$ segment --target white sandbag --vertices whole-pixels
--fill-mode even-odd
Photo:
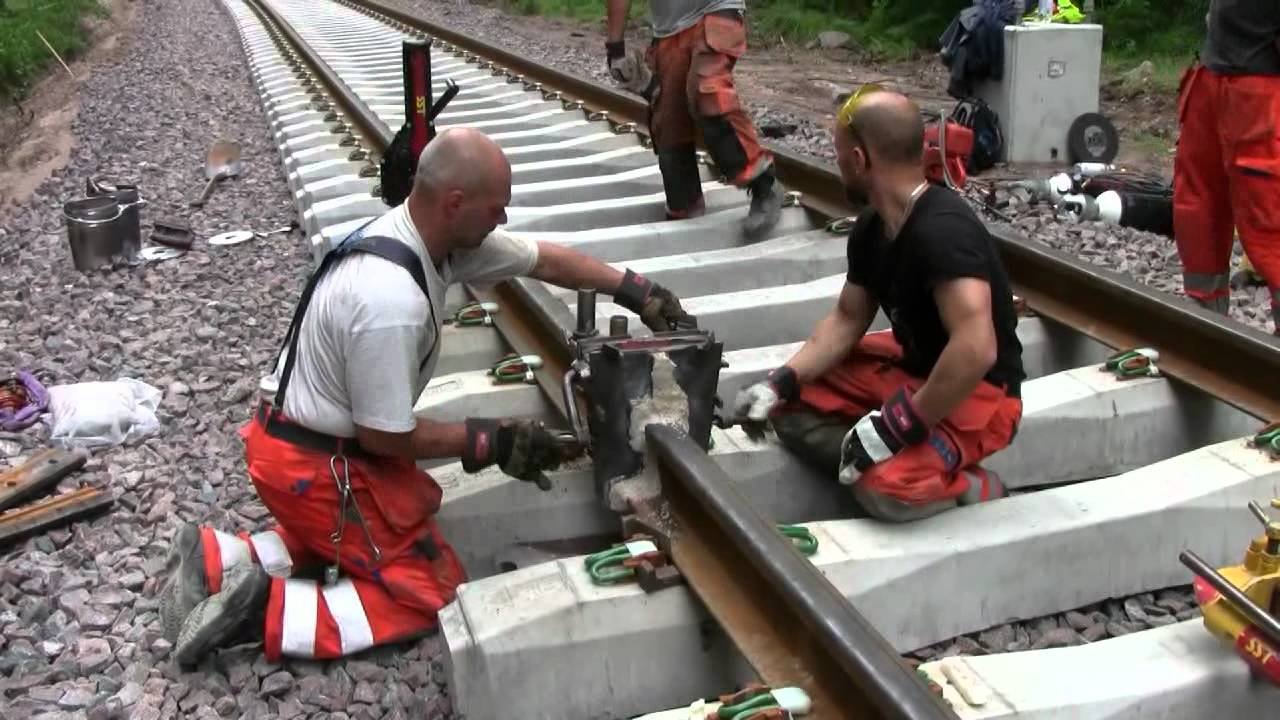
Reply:
[[[51,429],[51,439],[56,445],[91,447],[123,444],[154,433],[159,430],[160,424],[155,412],[162,396],[161,390],[129,377],[113,381],[98,381],[55,386],[48,388],[50,397],[49,410],[44,419]]]

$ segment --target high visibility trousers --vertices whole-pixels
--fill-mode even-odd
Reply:
[[[1197,64],[1184,75],[1178,101],[1179,136],[1174,168],[1174,226],[1177,249],[1184,269],[1184,293],[1202,305],[1225,314],[1229,308],[1229,271],[1234,232],[1237,228],[1242,245],[1254,267],[1270,289],[1273,321],[1280,318],[1280,76],[1222,75]]]
[[[258,562],[272,577],[265,619],[265,655],[273,662],[284,656],[332,660],[377,645],[397,642],[425,634],[438,626],[437,612],[455,597],[455,589],[465,578],[463,568],[433,520],[402,495],[390,498],[368,488],[380,486],[403,490],[435,485],[427,475],[406,462],[393,475],[383,466],[381,475],[373,478],[374,466],[348,459],[353,495],[382,557],[377,560],[353,510],[349,507],[341,542],[339,563],[342,579],[330,586],[315,578],[335,560],[331,534],[336,526],[340,498],[327,455],[298,448],[266,434],[259,423],[251,422],[241,431],[247,442],[250,475],[258,494],[279,525],[267,532],[234,535],[209,528],[201,528],[207,584],[214,593],[221,588],[223,572],[237,563]]]
[[[852,488],[862,508],[873,516],[890,521],[914,520],[960,505],[976,503],[1002,496],[1005,491],[995,476],[979,466],[980,461],[1010,444],[1022,416],[1022,400],[985,381],[965,401],[937,426],[928,441],[908,448],[862,473]],[[916,392],[925,380],[909,374],[895,364],[902,352],[888,330],[868,334],[846,360],[817,380],[801,386],[800,399],[781,408],[772,420],[780,441],[834,479],[839,468],[841,442],[845,433],[866,413],[877,408],[902,385]]]
[[[669,218],[684,218],[702,213],[703,201],[695,147],[700,130],[712,160],[731,183],[741,188],[772,167],[772,155],[761,146],[754,126],[739,100],[732,73],[737,61],[746,51],[746,26],[740,12],[733,10],[706,14],[694,25],[672,36],[656,39],[647,52],[646,59],[657,86],[650,100],[649,126],[664,183]]]

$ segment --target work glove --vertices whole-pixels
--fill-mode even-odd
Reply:
[[[838,479],[841,484],[852,485],[869,468],[890,458],[906,448],[927,441],[931,431],[912,404],[910,391],[904,387],[899,389],[885,401],[881,408],[871,411],[858,420],[845,436],[841,446],[841,458]]]
[[[645,325],[655,332],[662,332],[696,327],[696,320],[682,309],[678,298],[668,290],[661,286],[653,283],[643,276],[627,270],[621,283],[613,295],[614,301],[619,305],[639,315]]]
[[[613,42],[606,42],[606,61],[610,76],[614,83],[624,89],[637,94],[642,94],[649,84],[651,79],[651,73],[647,65],[644,61],[643,53],[638,50],[633,50],[629,55],[625,49],[625,41],[620,40]]]
[[[561,452],[554,435],[538,420],[504,420],[484,418],[468,418],[466,422],[466,447],[462,457],[464,472],[473,473],[496,463],[504,473],[521,480],[538,483],[544,490],[550,488],[542,477],[542,472],[558,468],[561,462]]]
[[[734,418],[763,423],[775,409],[782,404],[797,399],[799,394],[799,386],[795,371],[788,366],[784,365],[773,370],[762,380],[739,391],[734,401],[733,412]]]

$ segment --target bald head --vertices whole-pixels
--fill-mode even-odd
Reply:
[[[427,146],[419,157],[415,178],[415,190],[430,196],[438,196],[456,189],[467,195],[494,191],[510,183],[510,166],[500,146],[481,131],[471,128],[451,128],[437,135]]]
[[[918,106],[904,95],[890,91],[882,91],[868,95],[853,114],[848,129],[854,138],[867,148],[874,161],[893,164],[918,165],[922,162],[924,127]]]

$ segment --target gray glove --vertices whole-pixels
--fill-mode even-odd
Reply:
[[[629,54],[625,50],[624,41],[606,42],[607,65],[611,79],[617,86],[636,94],[641,94],[648,87],[652,75],[644,59],[643,53],[637,49],[633,49]]]
[[[735,417],[755,422],[762,422],[768,419],[773,410],[784,403],[796,399],[799,390],[795,371],[784,365],[775,369],[763,380],[740,390],[735,399],[733,413]]]

